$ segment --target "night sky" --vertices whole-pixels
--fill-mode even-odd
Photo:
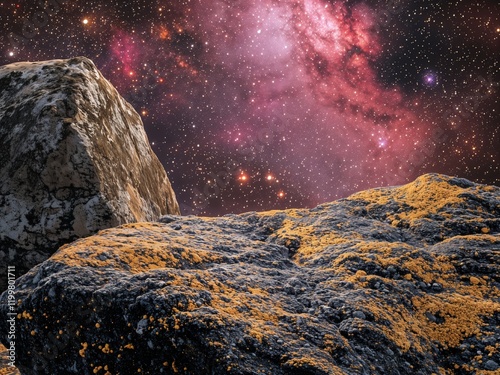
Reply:
[[[499,83],[500,7],[497,1],[372,1],[290,0],[78,1],[32,1],[0,2],[0,64],[82,56],[88,56],[141,115],[152,146],[167,171],[184,214],[217,215],[247,211],[316,206],[367,188],[407,183],[422,173],[435,172],[465,177],[477,182],[500,185]]]

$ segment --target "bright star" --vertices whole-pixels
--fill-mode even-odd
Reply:
[[[429,87],[433,87],[437,85],[438,83],[438,76],[435,72],[431,71],[428,71],[424,73],[423,78],[423,82],[425,86]]]
[[[242,172],[238,178],[239,181],[242,182],[246,182],[250,179],[249,178],[246,174]]]

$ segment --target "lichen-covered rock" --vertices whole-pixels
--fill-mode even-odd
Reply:
[[[164,216],[158,223],[128,224],[67,245],[16,282],[18,367],[23,375],[46,374],[154,374],[381,374],[474,374],[493,375],[500,360],[500,234],[500,188],[474,184],[465,180],[439,175],[426,175],[405,186],[370,190],[317,208],[232,215],[216,218]],[[2,294],[0,305],[6,313],[6,295]],[[1,333],[6,331],[6,320],[0,320]]]
[[[0,375],[20,375],[19,371],[14,365],[9,357],[9,353],[7,349],[1,343],[0,346]]]
[[[31,63],[18,63],[0,67],[0,262],[16,267],[19,275],[44,260],[61,245],[95,233],[99,230],[125,223],[154,220],[166,213],[178,214],[179,210],[175,196],[163,167],[150,148],[140,117],[101,74],[90,60],[81,58]],[[5,267],[0,268],[0,281],[6,283]],[[6,284],[0,284],[0,290],[4,290]]]

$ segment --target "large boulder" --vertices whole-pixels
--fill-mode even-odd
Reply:
[[[113,374],[332,374],[498,374],[500,331],[500,188],[439,175],[426,175],[405,186],[370,190],[317,208],[230,215],[218,218],[166,216],[156,223],[127,224],[62,247],[52,257],[23,276],[16,282],[17,342],[17,363],[22,375]],[[7,292],[0,299],[2,314],[7,312]],[[7,332],[7,321],[0,319],[1,332]],[[8,344],[4,334],[1,342]]]
[[[165,171],[150,147],[140,117],[103,76],[89,59],[80,57],[75,59],[27,63],[18,63],[0,67],[0,263],[16,267],[16,273],[20,275],[47,258],[61,245],[95,233],[99,230],[126,223],[154,220],[164,214],[179,214],[178,204]],[[0,290],[5,290],[6,266],[0,268]]]

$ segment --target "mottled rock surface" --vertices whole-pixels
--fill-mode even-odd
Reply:
[[[442,175],[426,175],[405,186],[370,190],[317,208],[232,215],[216,218],[166,216],[156,223],[127,224],[63,246],[57,253],[17,281],[18,317],[18,366],[22,374],[246,374],[384,374],[498,374],[500,335],[500,189]],[[6,332],[5,320],[0,320],[1,332]],[[5,292],[0,301],[5,314]]]
[[[101,74],[90,60],[85,58],[28,63],[18,63],[0,67],[0,263],[17,266],[18,276],[44,260],[63,244],[95,233],[99,230],[131,222],[155,220],[167,213],[178,214],[179,210],[171,185],[161,164],[150,148],[140,117]],[[5,289],[5,265],[0,269],[0,291]]]

